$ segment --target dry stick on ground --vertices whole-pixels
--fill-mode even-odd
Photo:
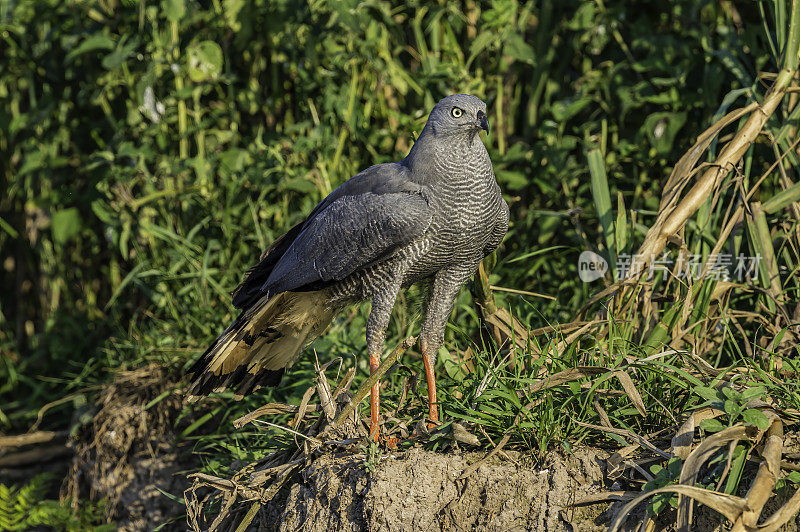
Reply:
[[[697,479],[701,467],[716,451],[732,442],[737,442],[747,436],[747,428],[741,424],[728,428],[707,438],[696,448],[692,451],[684,462],[679,479],[681,485],[693,485]],[[677,526],[682,530],[686,528],[692,520],[693,506],[692,500],[679,495],[678,500],[678,507]]]
[[[243,497],[245,501],[254,501],[236,530],[245,530],[252,521],[260,507],[272,500],[277,493],[286,483],[304,461],[297,460],[287,464],[279,473],[279,478],[266,488],[262,487],[265,479],[252,480],[248,483],[244,483],[231,479],[224,479],[210,475],[199,473],[191,474],[188,478],[194,479],[193,485],[183,493],[187,503],[188,524],[192,530],[206,530],[213,531],[218,529],[230,515],[236,501]],[[209,527],[205,528],[200,526],[199,518],[203,512],[203,503],[199,502],[196,492],[201,487],[209,487],[218,491],[223,499],[223,506]]]
[[[0,457],[0,467],[18,467],[50,460],[64,456],[72,455],[73,451],[70,447],[62,444],[54,444],[35,448],[30,450],[11,453]]]
[[[50,442],[57,439],[61,439],[65,438],[69,435],[68,431],[60,431],[56,432],[50,431],[39,431],[34,433],[4,436],[0,436],[0,452],[12,447],[18,447],[35,444],[40,444]]]
[[[315,360],[314,364],[316,377],[315,375],[316,390],[320,398],[320,405],[327,418],[328,422],[334,419],[335,413],[334,397],[331,391],[325,372],[332,363],[342,361],[341,357],[330,361],[322,366],[319,366],[315,353]],[[303,401],[307,404],[307,399],[305,396]],[[313,390],[313,387],[308,390]]]
[[[300,410],[299,406],[280,403],[269,403],[253,411],[248,413],[232,422],[233,426],[238,429],[242,427],[246,424],[266,415],[284,414],[291,413],[296,413]],[[317,410],[317,405],[307,405],[306,412],[313,412]]]
[[[634,508],[646,499],[660,493],[676,493],[682,497],[694,499],[725,516],[733,525],[732,530],[740,532],[750,531],[773,532],[782,528],[800,509],[800,489],[781,507],[759,525],[757,522],[763,507],[773,492],[778,478],[781,463],[783,427],[780,419],[774,416],[770,429],[762,436],[748,434],[755,431],[740,424],[728,428],[706,440],[696,449],[684,465],[684,469],[696,471],[720,448],[744,438],[750,439],[755,445],[766,439],[762,454],[764,460],[760,465],[759,470],[746,496],[741,497],[681,483],[653,490],[640,495],[625,505],[616,515],[609,527],[610,532],[618,531]],[[677,523],[680,530],[688,530],[692,515],[686,513],[686,503],[679,503],[679,512],[684,517]],[[680,477],[684,483],[684,470]]]
[[[783,67],[758,108],[750,116],[731,141],[726,144],[713,166],[706,170],[683,199],[672,207],[677,198],[669,198],[659,218],[648,232],[636,255],[643,259],[632,263],[626,279],[636,278],[644,270],[644,266],[650,263],[650,259],[658,256],[666,245],[668,238],[678,233],[680,229],[714,191],[724,176],[739,163],[746,150],[751,146],[769,118],[781,102],[798,67],[798,50],[800,46],[800,5],[794,0],[792,4],[789,33]],[[668,186],[682,178],[678,174],[668,180]]]
[[[340,426],[346,419],[350,417],[355,410],[357,406],[366,396],[371,388],[390,367],[395,363],[398,358],[416,342],[416,338],[412,336],[402,341],[382,362],[375,372],[360,386],[355,395],[348,405],[344,408],[334,420],[331,426],[334,428]]]
[[[748,509],[744,511],[732,528],[732,532],[738,532],[751,529],[756,526],[762,510],[773,491],[779,478],[781,457],[782,453],[783,425],[780,419],[775,417],[766,435],[766,442],[761,453],[764,460],[760,465],[755,479],[745,497],[748,503]]]
[[[311,398],[316,390],[314,387],[309,387],[304,394],[302,398],[297,412],[293,420],[289,422],[289,425],[296,428],[299,427],[305,415],[308,410],[309,402]],[[326,412],[324,400],[320,392],[320,402],[324,412]]]

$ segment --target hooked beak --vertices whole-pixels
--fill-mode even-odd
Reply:
[[[488,118],[482,109],[477,112],[477,119],[479,127],[486,132],[489,133],[489,125]]]

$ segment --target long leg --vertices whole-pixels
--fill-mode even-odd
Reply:
[[[374,295],[372,302],[372,307],[367,322],[367,346],[369,354],[370,372],[374,373],[380,363],[383,351],[386,330],[399,289],[399,285],[393,285]],[[376,382],[371,389],[370,394],[370,436],[378,442],[379,434],[379,382]]]
[[[472,272],[467,269],[460,268],[449,270],[442,270],[435,277],[420,336],[420,344],[422,352],[427,384],[429,407],[429,417],[433,425],[438,424],[439,419],[434,368],[437,352],[443,343],[445,327],[453,306],[453,302],[463,283]]]
[[[431,422],[429,426],[435,426],[439,421],[434,367],[435,353],[433,351],[433,360],[426,339],[421,339],[421,348],[426,379],[428,400],[429,404],[429,418]]]

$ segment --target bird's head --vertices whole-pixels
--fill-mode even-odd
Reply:
[[[486,104],[477,97],[466,94],[456,94],[444,98],[438,102],[431,112],[425,128],[430,128],[436,136],[465,135],[473,138],[481,129],[489,133],[489,125],[486,113]]]

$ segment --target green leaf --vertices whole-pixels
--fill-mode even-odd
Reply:
[[[535,51],[530,45],[526,43],[521,35],[516,33],[510,33],[505,41],[503,50],[505,54],[517,60],[531,65],[535,65]]]
[[[761,257],[757,262],[759,274],[759,279],[762,286],[768,290],[771,286],[771,280],[774,276],[779,279],[779,272],[775,270],[771,271],[770,265],[774,266],[774,260],[775,252],[772,243],[770,228],[763,210],[758,210],[748,217],[747,226],[749,239],[756,256]],[[776,311],[776,306],[774,297],[769,297],[764,300],[771,313]]]
[[[82,54],[98,50],[112,50],[114,47],[114,41],[106,35],[98,34],[85,39],[81,44],[69,52],[65,58],[67,62]]]
[[[316,185],[311,181],[303,177],[295,177],[283,181],[281,185],[288,189],[296,191],[307,194],[315,192],[317,189]]]
[[[118,69],[132,53],[138,45],[138,43],[135,39],[131,42],[125,45],[124,40],[120,42],[116,49],[104,57],[101,63],[106,70],[112,71]]]
[[[236,172],[240,172],[253,161],[250,155],[247,151],[237,148],[230,148],[221,154],[219,159],[220,167],[220,172],[227,176]]]
[[[724,401],[723,406],[724,411],[729,415],[731,419],[735,419],[742,413],[743,407],[741,404],[735,401],[729,399]]]
[[[761,386],[753,386],[755,387],[748,388],[741,393],[741,400],[745,403],[753,399],[760,398],[765,392],[765,388]]]
[[[64,244],[79,233],[82,227],[82,221],[78,209],[73,207],[62,210],[54,213],[51,222],[51,226],[53,237],[59,244]]]
[[[707,400],[714,401],[718,401],[722,399],[719,392],[716,389],[705,386],[695,386],[693,389],[694,393]]]
[[[10,235],[12,239],[17,238],[19,234],[10,224],[0,217],[0,229],[1,229]]]
[[[675,480],[679,479],[682,470],[683,464],[683,460],[679,457],[675,456],[669,460],[667,468],[669,471],[671,478]]]
[[[582,98],[577,100],[561,100],[553,103],[550,110],[555,120],[559,122],[565,122],[576,115],[591,103],[591,99],[587,98]]]
[[[700,422],[699,427],[707,432],[719,432],[725,428],[723,424],[719,420],[715,419],[705,419]]]
[[[606,245],[608,250],[609,260],[612,271],[615,271],[616,259],[615,236],[615,226],[610,197],[608,181],[603,156],[599,149],[593,149],[587,154],[589,168],[591,179],[591,189],[600,222],[602,227]]]
[[[470,46],[470,57],[468,61],[468,64],[491,44],[497,40],[497,35],[491,32],[482,32],[472,42]]]
[[[616,249],[618,254],[624,252],[627,246],[627,234],[628,232],[626,211],[624,199],[621,191],[618,191],[617,200],[617,215],[615,227],[615,239]]]
[[[226,23],[233,31],[238,32],[242,26],[238,19],[239,14],[245,4],[245,0],[223,0],[223,11]]]
[[[733,452],[733,457],[731,464],[730,473],[726,481],[724,492],[730,494],[735,493],[743,474],[748,455],[743,444],[738,444]]]
[[[445,348],[441,348],[438,353],[438,358],[442,360],[445,370],[450,378],[451,378],[458,382],[462,382],[466,378],[468,374],[465,369],[464,364],[459,362],[451,353],[451,351]]]
[[[730,387],[724,387],[722,390],[723,394],[726,398],[736,402],[740,402],[742,398],[742,394],[736,390]]]
[[[582,4],[574,13],[572,18],[568,23],[567,27],[573,30],[584,30],[590,28],[595,24],[596,10],[594,3],[588,2]]]
[[[795,183],[794,185],[776,194],[763,203],[762,208],[768,214],[773,214],[783,209],[792,203],[800,200],[800,183]]]
[[[662,496],[665,494],[660,494],[657,496],[653,497],[652,501],[648,507],[648,511],[653,515],[658,515],[666,506],[669,498]]]
[[[188,56],[188,72],[191,79],[196,82],[207,80],[213,80],[217,79],[222,70],[223,58],[223,54],[219,45],[215,42],[207,40],[193,45],[187,50]]]
[[[105,201],[97,199],[99,200],[94,200],[91,204],[91,208],[94,213],[103,223],[111,225],[116,221],[116,213],[109,209]]]
[[[671,152],[676,135],[686,122],[688,115],[684,112],[677,113],[659,112],[648,116],[642,127],[643,130],[653,147],[660,153],[665,154]]]
[[[171,22],[177,22],[184,16],[186,9],[184,0],[164,0],[162,3],[162,9],[167,19]]]
[[[504,189],[513,190],[520,190],[527,186],[529,182],[526,176],[523,172],[503,170],[496,170],[496,177],[503,186]]]
[[[747,409],[742,413],[742,417],[745,423],[749,425],[753,425],[762,430],[768,429],[770,424],[769,420],[765,414],[759,410],[755,409]]]

